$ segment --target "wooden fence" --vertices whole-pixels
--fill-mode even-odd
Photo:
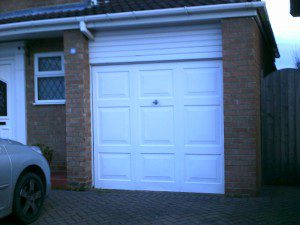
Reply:
[[[264,184],[296,185],[300,185],[300,70],[292,69],[284,69],[286,70],[277,71],[264,78],[262,82],[262,104],[261,108],[262,112],[262,166],[263,180]]]

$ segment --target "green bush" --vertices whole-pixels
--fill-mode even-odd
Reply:
[[[51,164],[54,150],[48,146],[47,146],[43,144],[37,143],[39,144],[35,144],[35,146],[39,147],[41,150],[44,156],[47,160],[49,164]]]

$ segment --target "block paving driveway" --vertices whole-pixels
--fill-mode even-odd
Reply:
[[[35,224],[48,225],[62,225],[69,224],[73,225],[90,224],[117,224],[135,224],[139,225],[146,224],[152,225],[171,224],[192,224],[215,225],[233,224],[244,225],[275,225],[279,224],[296,225],[300,224],[300,187],[269,187],[264,188],[260,197],[252,198],[235,198],[223,196],[183,193],[149,192],[127,191],[114,191],[96,190],[85,192],[59,191],[53,191],[45,203],[45,207],[41,217]],[[16,223],[11,216],[0,221],[0,225],[15,225]]]

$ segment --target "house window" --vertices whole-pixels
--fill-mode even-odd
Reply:
[[[35,54],[35,104],[65,104],[65,87],[64,64],[64,60],[63,53],[59,52],[53,52],[49,53]]]

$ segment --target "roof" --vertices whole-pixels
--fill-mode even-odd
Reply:
[[[0,14],[0,24],[3,24],[16,22],[38,20],[58,18],[62,18],[80,16],[102,14],[106,14],[136,11],[150,10],[172,8],[194,6],[214,5],[219,4],[237,3],[246,2],[256,2],[261,0],[98,0],[99,4],[95,6],[92,6],[86,1],[82,3],[76,3],[70,4],[36,8],[5,13]]]

